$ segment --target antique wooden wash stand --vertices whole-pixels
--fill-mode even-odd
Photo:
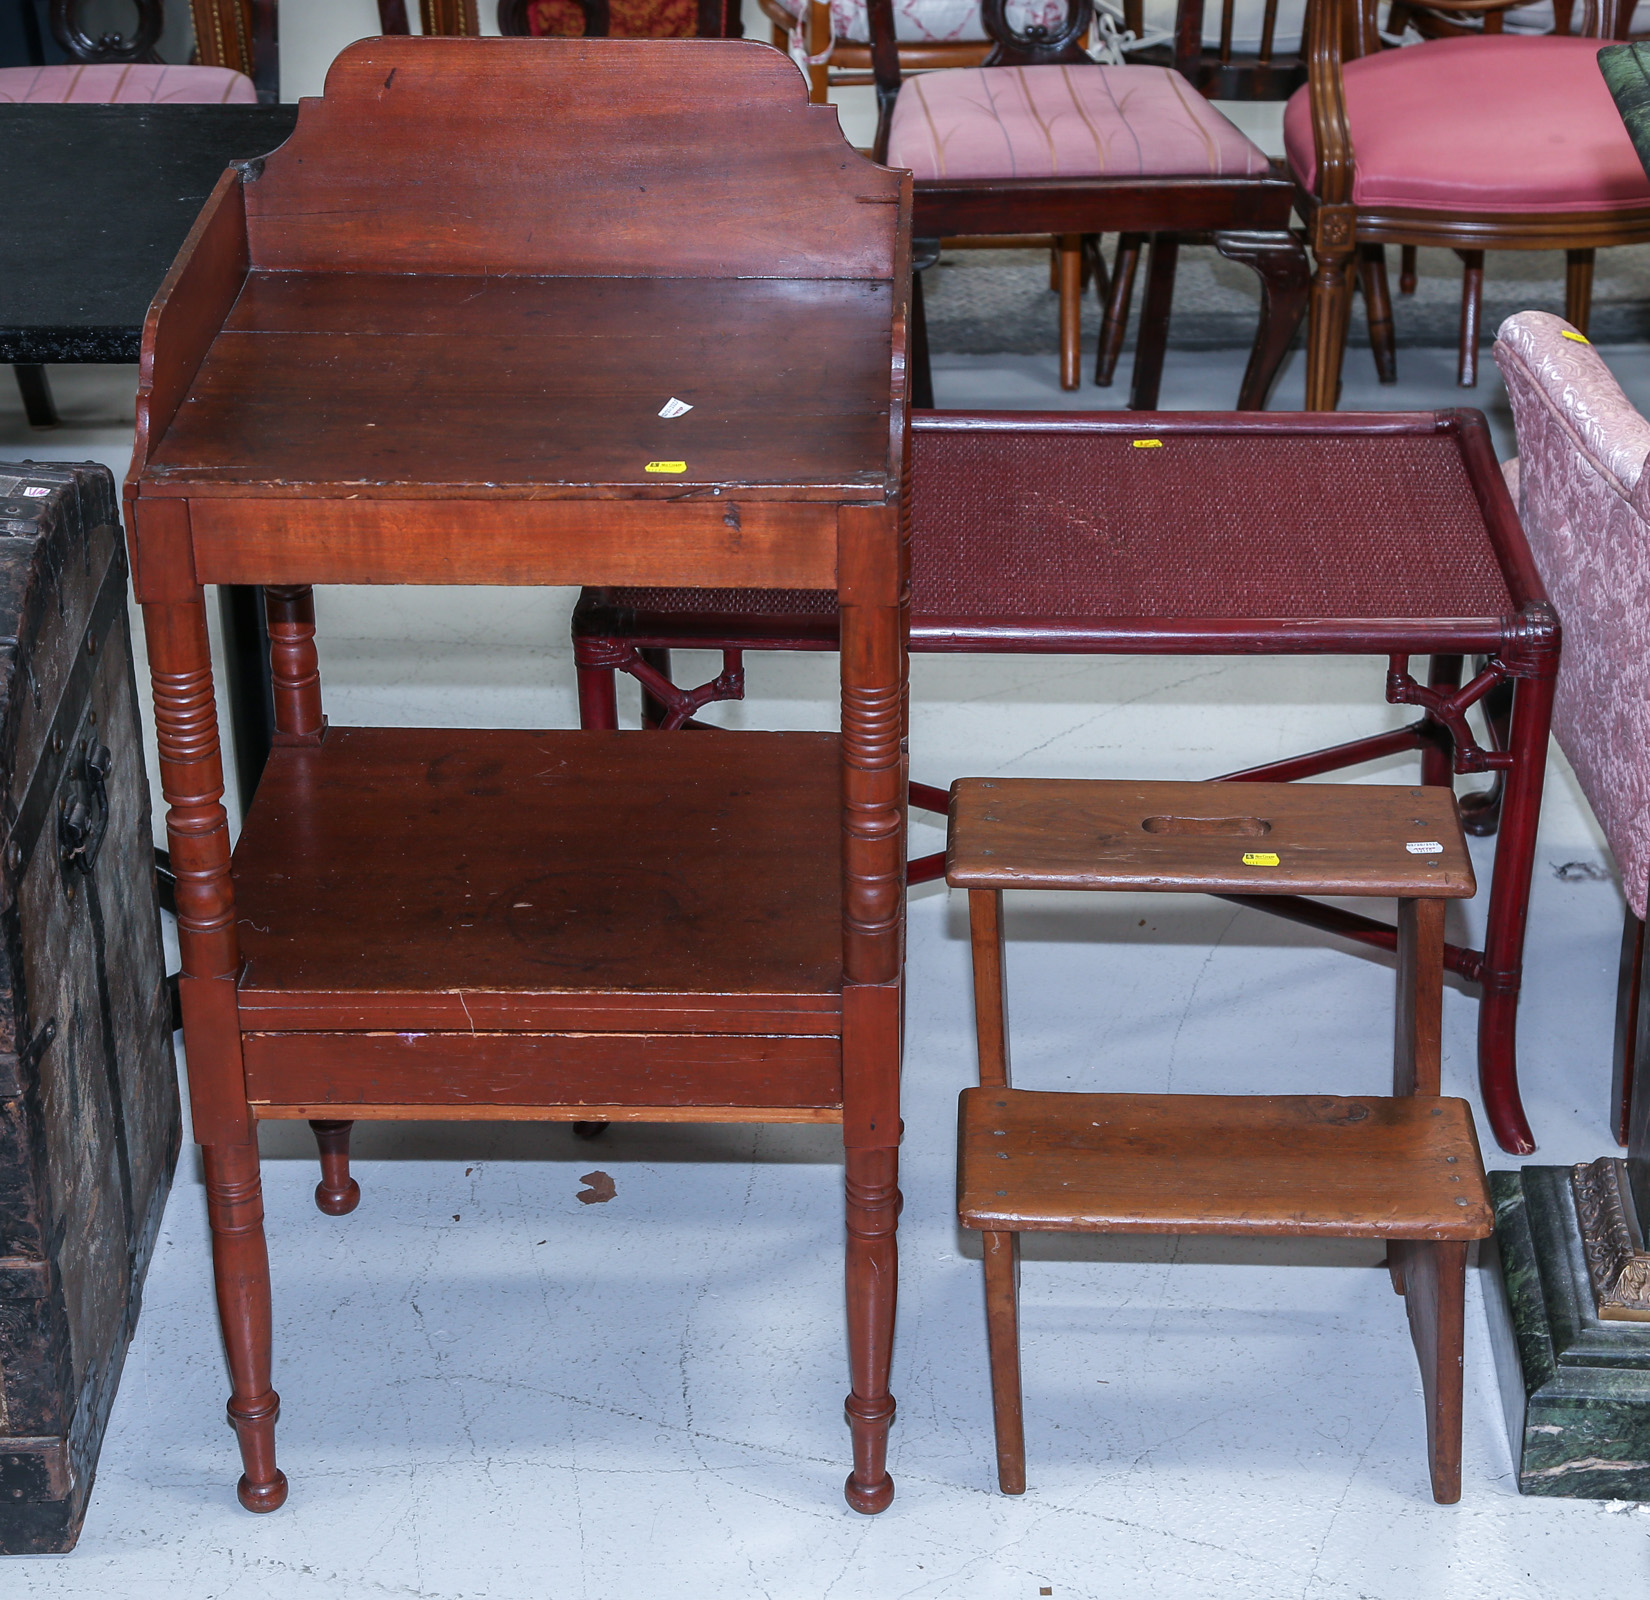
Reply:
[[[127,489],[136,591],[144,606],[177,897],[194,1136],[203,1147],[215,1266],[248,1509],[274,1510],[287,1492],[275,1461],[270,1298],[256,1139],[263,1117],[840,1122],[845,1154],[852,1506],[868,1513],[888,1505],[904,890],[904,559],[900,515],[910,181],[858,156],[782,54],[737,41],[367,40],[343,52],[282,149],[224,174],[150,312],[144,335],[136,454]],[[310,584],[339,583],[751,585],[830,592],[842,618],[842,733],[738,736],[330,728],[322,714]],[[202,584],[266,585],[277,715],[274,752],[233,856],[226,821]]]

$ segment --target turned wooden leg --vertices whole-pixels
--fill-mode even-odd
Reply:
[[[44,366],[39,364],[20,363],[13,366],[14,374],[24,406],[27,422],[31,427],[42,428],[57,426],[60,421]]]
[[[999,1487],[1004,1494],[1023,1495],[1026,1486],[1018,1312],[1019,1235],[1014,1232],[982,1232],[988,1338]]]
[[[1238,397],[1238,410],[1263,410],[1278,372],[1289,351],[1306,308],[1312,278],[1303,244],[1291,231],[1223,231],[1213,234],[1213,244],[1223,257],[1249,266],[1260,280],[1261,300],[1256,335]]]
[[[1333,411],[1338,404],[1344,351],[1352,294],[1350,266],[1352,239],[1348,231],[1344,244],[1331,249],[1320,241],[1325,229],[1320,227],[1320,240],[1308,311],[1306,409],[1312,411]]]
[[[1584,335],[1588,333],[1595,259],[1595,251],[1591,248],[1567,250],[1566,255],[1566,319],[1576,330]]]
[[[1099,337],[1095,378],[1096,387],[1110,387],[1114,379],[1116,367],[1125,339],[1139,258],[1146,236],[1141,234],[1121,234],[1118,240]]]
[[[1457,250],[1457,254],[1463,262],[1462,308],[1459,350],[1458,387],[1475,387],[1477,378],[1477,357],[1481,319],[1484,252],[1480,250]]]
[[[244,1508],[258,1513],[276,1510],[286,1501],[288,1485],[275,1460],[275,1431],[280,1399],[271,1386],[272,1311],[257,1145],[203,1146],[215,1282],[221,1325],[233,1387],[227,1413],[238,1437],[244,1470],[236,1491]]]
[[[310,1124],[318,1145],[322,1178],[315,1190],[315,1204],[323,1213],[334,1216],[348,1215],[357,1208],[360,1198],[359,1185],[349,1172],[349,1147],[353,1122],[346,1120],[312,1120]]]
[[[1081,386],[1081,323],[1083,262],[1082,235],[1059,236],[1057,253],[1060,317],[1060,383],[1063,390],[1072,391]]]
[[[1388,285],[1384,244],[1364,243],[1359,246],[1359,274],[1364,296],[1369,335],[1378,381],[1384,385],[1397,382],[1394,326]]]
[[[897,1150],[848,1148],[845,1152],[845,1185],[848,1236],[846,1276],[851,1391],[844,1404],[852,1432],[854,1467],[844,1487],[850,1507],[867,1514],[883,1511],[893,1499],[894,1483],[886,1468],[887,1439],[896,1406],[889,1389],[897,1280],[896,1228],[900,1199],[897,1187]]]
[[[1405,296],[1414,295],[1418,282],[1418,255],[1417,246],[1404,244],[1401,248],[1401,264],[1399,282],[1399,293]]]
[[[1148,260],[1146,288],[1142,306],[1131,387],[1130,410],[1155,410],[1158,405],[1180,241],[1176,235],[1160,233],[1152,236]]]
[[[1465,1273],[1468,1247],[1465,1241],[1394,1241],[1388,1253],[1396,1257],[1405,1287],[1406,1308],[1421,1372],[1426,1412],[1430,1473],[1434,1499],[1441,1504],[1457,1503],[1461,1488],[1464,1314]]]

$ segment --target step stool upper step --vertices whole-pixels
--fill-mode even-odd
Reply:
[[[1447,787],[969,778],[952,786],[946,877],[955,887],[1189,891],[1254,894],[1316,893],[1349,896],[1472,897],[1476,886],[1453,796]]]

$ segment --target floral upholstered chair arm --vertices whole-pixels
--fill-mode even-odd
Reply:
[[[1544,312],[1523,312],[1502,323],[1494,352],[1511,400],[1520,454],[1506,471],[1539,570],[1563,624],[1565,638],[1552,725],[1616,857],[1629,907],[1642,920],[1650,871],[1650,471],[1650,422],[1632,405],[1595,349],[1564,320]]]

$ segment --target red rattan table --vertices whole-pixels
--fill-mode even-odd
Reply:
[[[1505,783],[1483,950],[1447,946],[1448,968],[1480,987],[1479,1064],[1484,1102],[1498,1142],[1512,1153],[1535,1149],[1517,1091],[1515,1027],[1535,840],[1560,636],[1478,411],[1354,415],[915,413],[911,446],[912,595],[910,649],[933,652],[1189,654],[1367,654],[1387,656],[1386,699],[1423,709],[1409,726],[1224,776],[1229,781],[1293,781],[1417,748],[1426,784],[1449,784],[1456,773],[1495,772]],[[587,588],[573,618],[583,725],[616,727],[615,669],[641,680],[649,720],[679,728],[708,701],[743,695],[742,651],[837,648],[837,599],[828,591]],[[1391,925],[1308,899],[1273,897],[1246,903],[1386,949],[1396,946]],[[669,679],[671,647],[722,649],[725,668],[714,682],[686,691]],[[1487,747],[1467,724],[1468,710],[1502,685],[1511,691],[1511,716],[1492,716]],[[911,803],[943,811],[946,791],[912,784]],[[938,857],[911,863],[910,882],[940,876]],[[1410,675],[1409,659],[1431,657],[1426,684]],[[1463,659],[1485,658],[1463,686]]]

